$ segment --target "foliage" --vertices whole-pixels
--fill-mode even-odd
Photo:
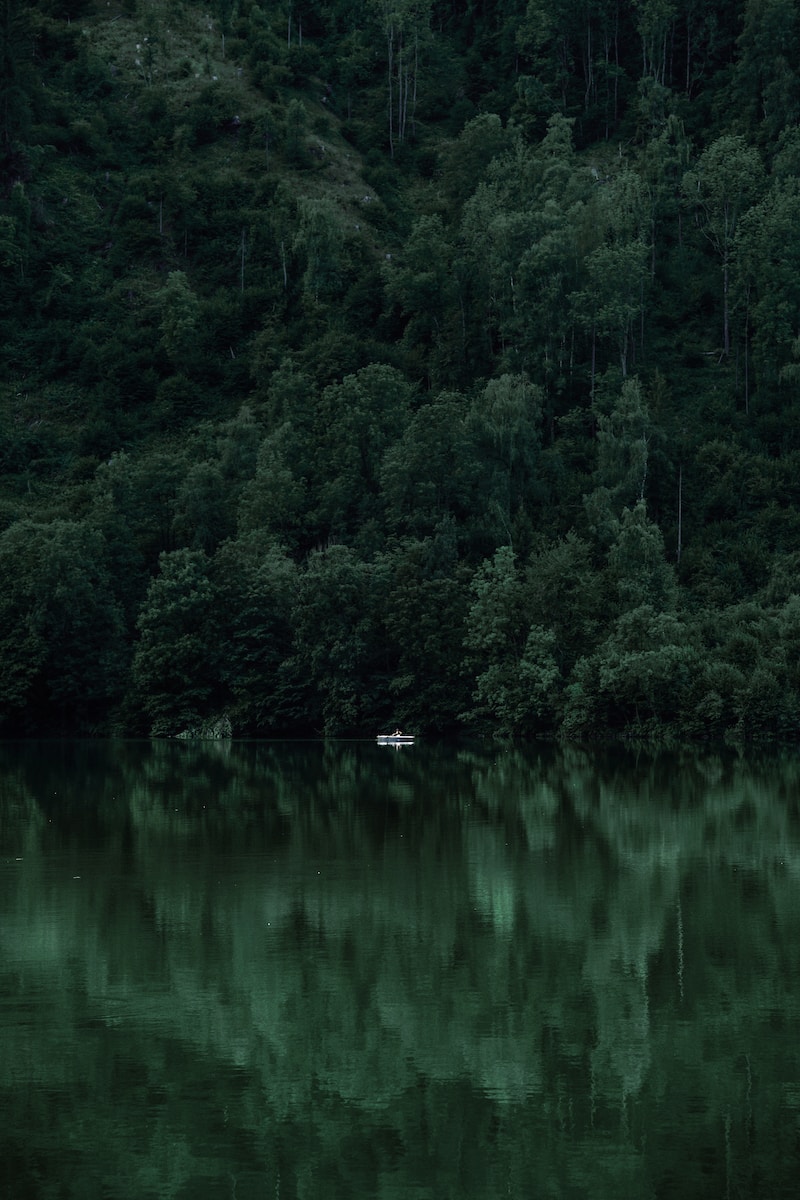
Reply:
[[[0,21],[0,335],[0,480],[2,720],[16,730],[181,729],[230,709],[241,731],[366,731],[385,719],[434,730],[476,728],[516,736],[670,731],[689,736],[785,737],[798,729],[800,687],[793,673],[792,560],[800,535],[798,98],[796,14],[784,0],[695,3],[506,1],[497,5],[335,0],[321,4],[77,4],[8,2]],[[749,661],[737,650],[748,627]]]
[[[162,553],[159,564],[159,574],[152,579],[137,621],[140,636],[132,664],[132,678],[139,704],[150,720],[152,735],[177,734],[198,724],[214,707],[220,649],[216,635],[214,592],[204,551],[183,549]]]
[[[73,732],[87,727],[99,729],[108,718],[108,709],[120,700],[126,656],[122,608],[114,594],[109,560],[101,535],[86,524],[57,518],[48,524],[21,519],[0,534],[0,626],[2,633],[3,680],[0,695],[0,721],[27,731],[50,724],[60,731]]]

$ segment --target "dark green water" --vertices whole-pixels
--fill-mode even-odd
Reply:
[[[800,757],[791,753],[758,756],[436,748],[391,749],[365,744],[0,744],[0,1197],[84,1200],[252,1200],[504,1198],[797,1197],[800,1174]]]

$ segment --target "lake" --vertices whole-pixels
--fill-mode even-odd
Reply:
[[[0,745],[0,1195],[11,1200],[264,1200],[442,1200],[796,1197],[800,1170],[800,757],[796,751],[640,751],[433,745],[393,748],[362,742],[293,743],[54,742]]]

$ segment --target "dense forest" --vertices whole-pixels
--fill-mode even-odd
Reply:
[[[237,735],[372,733],[389,721],[417,731],[588,738],[611,734],[754,738],[796,736],[800,713],[800,17],[787,0],[264,0],[2,0],[0,39],[0,734],[117,733],[168,735],[228,727]]]

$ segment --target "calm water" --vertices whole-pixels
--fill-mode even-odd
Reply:
[[[758,756],[599,753],[328,744],[0,744],[0,1197],[65,1200],[250,1200],[575,1198],[797,1197],[800,1174],[800,757],[793,753]]]

